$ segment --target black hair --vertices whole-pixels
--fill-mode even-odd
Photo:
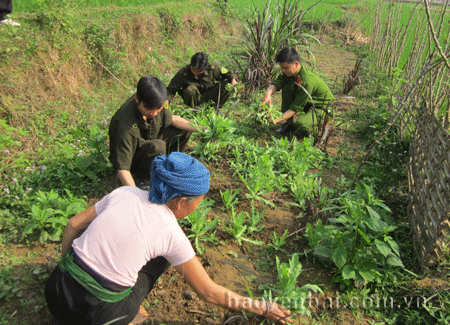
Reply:
[[[276,62],[279,63],[287,63],[291,64],[296,62],[296,61],[300,62],[300,58],[298,52],[292,47],[286,47],[279,51],[279,52],[276,57]]]
[[[165,86],[163,82],[157,78],[152,76],[145,76],[138,81],[136,94],[138,101],[143,103],[148,110],[157,109],[163,105],[167,98],[167,91]]]
[[[201,71],[205,70],[208,64],[208,54],[207,54],[203,52],[198,52],[192,56],[190,65],[193,69]]]

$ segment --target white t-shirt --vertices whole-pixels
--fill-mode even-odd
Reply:
[[[123,286],[133,286],[137,279],[138,273],[141,269],[150,259],[160,256],[165,257],[173,267],[185,263],[196,255],[188,239],[180,227],[172,211],[164,204],[154,204],[148,201],[148,191],[143,191],[136,187],[127,186],[116,189],[94,205],[97,216],[80,237],[74,240],[72,246],[76,254],[93,270],[107,279]]]

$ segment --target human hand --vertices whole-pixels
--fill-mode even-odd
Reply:
[[[280,119],[278,118],[276,119],[272,119],[275,125],[276,124],[277,124],[283,121],[284,121],[284,119]]]
[[[262,106],[267,103],[268,103],[269,108],[270,107],[272,106],[272,99],[270,93],[266,92],[262,99],[261,100],[261,105],[259,106]]]
[[[294,323],[294,321],[288,316],[292,313],[287,309],[276,303],[268,301],[266,301],[266,312],[262,315],[266,318],[278,321],[282,324],[286,324],[286,322],[290,323]]]

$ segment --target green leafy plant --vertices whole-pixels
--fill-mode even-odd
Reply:
[[[302,174],[296,174],[294,178],[288,179],[288,183],[291,191],[297,202],[291,204],[302,207],[306,207],[306,202],[312,195],[315,188],[315,178],[306,176],[306,171]],[[299,162],[300,166],[302,162]],[[303,165],[306,166],[308,165]]]
[[[271,238],[271,242],[267,245],[275,251],[279,251],[285,253],[287,252],[281,247],[284,246],[286,243],[286,239],[288,235],[288,231],[287,228],[281,236],[280,237],[276,231],[273,231]]]
[[[251,169],[245,176],[238,174],[239,177],[246,186],[249,193],[246,193],[245,196],[250,199],[255,199],[260,201],[270,206],[275,207],[275,205],[262,197],[265,194],[272,191],[273,189],[268,183],[268,179],[269,177],[265,174],[260,174],[254,171],[256,169]]]
[[[280,263],[280,259],[276,255],[276,262],[278,277],[278,281],[275,286],[264,285],[259,287],[264,290],[263,297],[267,300],[271,300],[279,303],[294,312],[298,312],[302,315],[312,316],[306,304],[309,297],[310,299],[310,291],[323,294],[322,290],[318,286],[309,284],[305,285],[300,288],[297,287],[297,279],[302,271],[302,266],[299,261],[299,257],[296,252],[291,258],[288,263]],[[276,293],[275,298],[273,293]]]
[[[248,226],[248,221],[249,215],[247,212],[241,211],[240,213],[236,213],[233,208],[232,212],[232,216],[229,220],[230,226],[224,225],[224,229],[235,238],[241,246],[243,241],[249,242],[256,245],[261,245],[265,242],[255,240],[245,237],[249,233]]]
[[[109,149],[106,143],[108,136],[100,131],[99,127],[91,127],[89,133],[90,131],[90,135],[87,139],[86,142],[88,145],[90,153],[85,156],[79,155],[75,156],[74,161],[79,170],[88,177],[92,180],[96,180],[103,174],[108,171],[111,165],[108,159],[109,153]],[[81,132],[76,132],[78,136],[82,137],[85,135]]]
[[[212,243],[216,243],[217,241],[215,237],[216,231],[209,233],[212,229],[216,228],[219,222],[219,218],[217,217],[212,220],[207,219],[207,215],[210,210],[210,206],[214,205],[214,200],[205,200],[202,201],[197,209],[192,213],[186,217],[190,227],[189,231],[192,233],[188,235],[188,238],[193,238],[197,250],[201,255],[204,251],[200,241],[207,241]]]
[[[262,150],[259,152],[246,151],[244,154],[252,163],[245,170],[238,172],[238,176],[246,186],[249,192],[244,195],[250,199],[255,199],[273,207],[276,206],[262,197],[267,193],[273,191],[273,184],[276,177],[275,173],[273,169],[274,161],[267,151]]]
[[[235,137],[233,134],[237,128],[236,121],[233,119],[226,118],[219,114],[219,115],[214,112],[197,117],[197,124],[208,127],[206,130],[199,130],[199,132],[195,133],[196,144],[192,150],[193,154],[200,155],[201,159],[204,159],[214,161],[218,160],[222,158],[218,153],[226,147]]]
[[[25,136],[30,133],[29,132],[21,129],[22,128],[16,129],[16,128],[9,125],[5,119],[0,119],[0,128],[2,131],[0,134],[0,149],[4,154],[4,150],[7,150],[7,148],[16,148],[22,146],[21,142],[15,139],[17,137],[16,134],[20,136]]]
[[[315,227],[307,223],[307,237],[315,255],[331,262],[337,266],[335,281],[341,283],[342,287],[349,286],[353,283],[360,287],[372,282],[381,282],[383,277],[379,270],[380,267],[387,269],[394,267],[403,267],[398,245],[389,233],[396,229],[389,217],[390,209],[380,200],[373,196],[374,188],[361,182],[355,189],[346,191],[337,201],[338,205],[326,209],[336,210],[334,217],[329,219],[330,225],[325,225],[319,220]]]
[[[261,224],[260,223],[265,214],[265,210],[260,211],[259,213],[253,204],[252,205],[252,210],[250,214],[249,213],[248,224],[248,233],[258,232],[262,230],[265,226]]]
[[[42,243],[49,241],[59,241],[61,238],[68,220],[74,215],[82,211],[86,208],[86,204],[84,200],[73,196],[69,190],[65,190],[67,197],[62,197],[57,193],[53,191],[47,192],[38,191],[35,197],[29,213],[30,218],[23,231],[22,235],[26,237],[31,235],[35,236],[39,235],[39,241]]]
[[[242,188],[238,188],[238,189],[234,191],[230,189],[226,189],[224,192],[220,191],[220,193],[223,203],[224,207],[223,208],[230,211],[237,203],[238,201],[237,195],[241,192]]]
[[[71,1],[64,1],[56,2],[49,0],[40,1],[40,7],[36,15],[36,22],[41,28],[50,31],[53,35],[60,31],[67,33],[73,33],[73,26],[72,28],[73,21],[73,12],[70,8],[72,4]]]

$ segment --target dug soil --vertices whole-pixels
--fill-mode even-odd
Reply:
[[[262,285],[273,285],[277,279],[274,264],[275,257],[270,251],[254,245],[246,244],[240,245],[231,239],[229,235],[218,231],[216,235],[219,240],[219,245],[210,246],[203,244],[205,251],[199,257],[207,272],[215,282],[248,297],[250,289],[254,297],[262,294],[257,288]],[[150,316],[145,324],[223,324],[233,315],[241,315],[227,324],[259,324],[264,320],[258,317],[244,316],[202,301],[174,270],[170,269],[155,285],[144,305]],[[12,261],[26,261],[16,272],[27,276],[17,279],[19,297],[8,302],[8,312],[17,313],[20,320],[17,324],[57,324],[49,313],[43,297],[43,290],[46,279],[59,260],[59,246],[45,244],[31,248],[22,246],[2,248],[1,257]],[[265,227],[258,235],[256,239],[269,243],[274,230],[281,235],[287,228],[289,235],[287,249],[290,253],[296,252],[303,253],[307,247],[303,234],[307,215],[298,208],[290,204],[292,200],[285,194],[273,192],[270,198],[278,208],[274,209],[265,208],[265,215],[262,221]],[[321,44],[313,47],[317,63],[317,71],[331,86],[332,90],[337,97],[341,97],[342,78],[350,72],[356,61],[355,55],[342,49],[329,38],[321,37]],[[298,280],[299,285],[310,283],[320,285],[323,290],[332,296],[337,293],[331,282],[331,277],[309,255],[303,255],[302,260],[303,271]],[[212,174],[210,198],[220,203],[220,191],[244,186],[226,167],[220,165],[209,166]],[[311,305],[311,312],[317,323],[321,323],[324,311],[328,313],[327,320],[334,319],[341,324],[368,324],[363,316],[356,320],[350,311],[325,310],[323,304]],[[329,142],[327,152],[331,155],[338,155],[344,133],[336,131]],[[220,208],[213,208],[207,217],[213,218],[219,216],[223,219],[228,215]],[[242,197],[238,210],[251,211],[250,203]],[[305,317],[295,317],[297,324],[310,323],[312,319]],[[339,175],[328,173],[326,181],[330,183]],[[112,176],[108,183],[112,190],[117,185]],[[339,110],[349,109],[350,104],[340,106]],[[286,261],[282,253],[279,259]]]

